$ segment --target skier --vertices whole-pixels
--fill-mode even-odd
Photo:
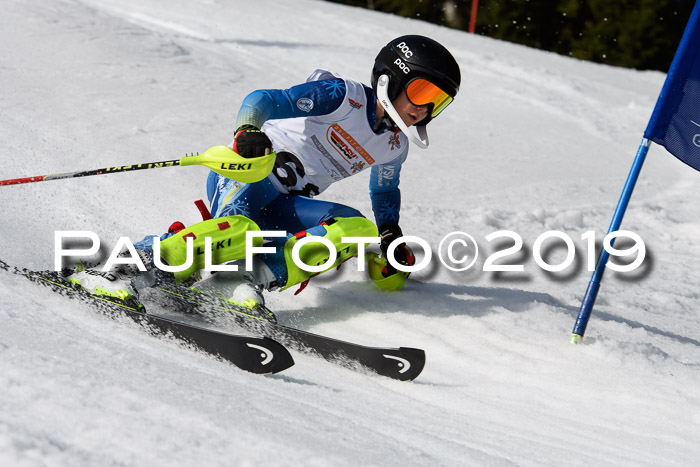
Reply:
[[[161,238],[160,256],[164,263],[181,264],[186,255],[184,238],[193,236],[195,248],[203,248],[204,235],[233,235],[219,230],[223,219],[238,232],[256,230],[285,232],[286,236],[271,238],[266,247],[275,247],[274,251],[254,255],[252,271],[245,272],[245,281],[223,281],[238,284],[227,292],[233,301],[252,308],[263,301],[261,290],[282,290],[298,284],[305,285],[313,273],[301,269],[292,258],[291,251],[299,240],[309,235],[323,237],[333,243],[339,253],[334,265],[327,264],[326,271],[357,254],[357,245],[341,243],[342,237],[380,237],[381,256],[370,256],[369,273],[373,281],[385,290],[401,289],[409,274],[397,270],[386,261],[389,246],[402,236],[399,220],[400,203],[399,174],[408,153],[409,140],[424,148],[428,145],[426,125],[446,108],[457,94],[461,80],[459,66],[448,50],[432,39],[415,34],[392,39],[377,55],[372,72],[371,87],[327,70],[315,70],[303,84],[283,90],[256,90],[245,98],[238,113],[232,150],[255,164],[276,151],[273,171],[266,178],[254,183],[240,183],[211,171],[206,187],[212,219],[186,229],[178,222]],[[361,172],[371,169],[369,188],[376,225],[354,208],[334,202],[313,199],[333,183]],[[134,276],[121,274],[95,274],[89,271],[77,271],[69,279],[90,291],[125,298],[135,293]],[[322,264],[327,258],[330,250],[313,242],[299,250],[300,259],[307,265]],[[411,266],[416,259],[406,243],[397,243],[392,254],[398,263]],[[135,245],[141,260],[151,268],[153,260],[153,236]],[[222,249],[215,264],[242,259],[244,252]],[[197,285],[211,282],[217,289],[223,276],[237,276],[233,273],[218,273]],[[193,269],[175,276],[181,280],[193,275]],[[227,242],[214,238],[214,244],[226,246]]]

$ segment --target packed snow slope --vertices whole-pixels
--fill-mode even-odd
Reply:
[[[313,0],[200,1],[170,0],[3,0],[0,21],[0,121],[1,179],[167,160],[230,142],[238,106],[247,93],[257,88],[284,88],[302,82],[319,66],[368,82],[375,53],[392,38],[404,34],[427,34],[445,44],[459,61],[464,79],[458,99],[429,127],[432,144],[428,150],[413,149],[402,173],[403,232],[426,239],[436,252],[441,239],[455,230],[471,234],[480,246],[479,261],[467,272],[451,272],[434,257],[429,267],[412,275],[404,291],[391,294],[377,290],[351,260],[339,274],[319,278],[297,297],[290,291],[267,296],[282,323],[368,345],[420,347],[427,351],[427,366],[416,382],[404,383],[351,371],[296,352],[296,366],[277,376],[255,376],[170,341],[151,337],[136,326],[110,319],[1,272],[0,292],[0,465],[452,465],[695,465],[700,454],[700,328],[698,283],[700,258],[700,175],[658,147],[652,147],[622,227],[643,237],[649,256],[635,273],[607,273],[583,346],[567,343],[588,278],[586,231],[602,239],[665,75],[596,65],[411,20]],[[53,267],[55,231],[88,230],[98,233],[108,253],[121,235],[135,240],[164,230],[176,219],[190,225],[200,219],[193,201],[204,197],[204,167],[184,167],[1,187],[0,259],[40,270]],[[546,273],[534,261],[536,238],[557,229],[575,240],[575,262],[562,272]],[[332,186],[321,198],[340,201],[371,215],[366,173]],[[483,272],[486,257],[513,244],[509,239],[485,240],[499,229],[516,232],[525,242],[521,251],[497,262],[525,265],[522,273]],[[553,241],[547,257],[552,265],[564,261],[563,241]]]

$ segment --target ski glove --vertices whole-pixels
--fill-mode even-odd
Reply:
[[[272,151],[272,144],[270,140],[264,132],[252,125],[243,125],[236,130],[232,150],[245,158],[253,158],[265,156]]]
[[[381,240],[380,247],[383,257],[387,258],[387,252],[390,245],[393,241],[403,236],[401,229],[398,224],[383,224],[379,229]],[[409,246],[405,243],[401,243],[394,249],[393,256],[397,263],[407,266],[411,266],[415,264],[415,256]],[[387,265],[381,273],[386,277],[394,274],[398,271],[387,260]]]

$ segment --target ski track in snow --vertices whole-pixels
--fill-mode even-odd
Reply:
[[[694,202],[700,177],[659,147],[652,147],[622,227],[643,236],[650,255],[640,275],[607,272],[583,346],[567,342],[588,278],[582,233],[592,230],[602,239],[665,75],[596,65],[411,20],[313,0],[202,1],[4,0],[0,28],[2,41],[0,139],[4,155],[0,179],[172,159],[230,141],[238,105],[248,92],[261,87],[286,87],[303,81],[314,68],[324,67],[367,81],[375,53],[389,39],[409,32],[435,37],[452,51],[462,67],[463,82],[459,97],[431,127],[431,149],[413,149],[402,173],[402,230],[425,239],[435,248],[445,234],[459,229],[476,237],[483,252],[474,270],[455,274],[438,265],[413,275],[404,291],[390,295],[374,289],[351,260],[339,273],[315,281],[298,297],[291,291],[267,296],[282,323],[366,345],[409,346],[427,349],[427,365],[419,379],[409,384],[355,372],[295,352],[296,366],[275,376],[256,376],[165,339],[151,338],[131,322],[107,318],[0,270],[0,465],[520,465],[694,465],[700,453],[700,324],[697,287],[700,252],[700,215]],[[191,201],[204,197],[205,168],[185,167],[0,188],[2,260],[29,268],[52,267],[55,230],[94,230],[108,249],[123,235],[135,240],[165,230],[174,219],[192,225],[199,217]],[[576,242],[578,264],[561,274],[544,274],[532,260],[532,245],[539,235],[551,229],[564,231]],[[525,264],[525,273],[496,275],[479,271],[486,256],[495,250],[484,238],[497,230],[515,230],[527,247],[513,259]],[[335,185],[322,195],[371,213],[365,174]]]

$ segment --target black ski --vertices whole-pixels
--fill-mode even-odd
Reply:
[[[155,335],[170,335],[194,346],[205,352],[222,358],[247,371],[260,374],[267,373],[277,373],[291,367],[294,363],[292,356],[284,346],[269,337],[258,337],[229,334],[147,313],[144,306],[133,300],[125,302],[119,301],[112,301],[104,297],[91,294],[79,288],[75,288],[59,273],[50,271],[42,272],[16,268],[0,260],[0,269],[28,279],[34,283],[46,286],[58,293],[71,298],[89,302],[101,312],[111,315],[120,314],[130,318]]]
[[[161,287],[161,291],[172,296],[181,301],[190,312],[206,314],[226,312],[235,318],[238,325],[245,329],[274,339],[293,349],[319,356],[329,361],[354,369],[363,367],[384,376],[403,381],[415,379],[423,370],[425,363],[425,352],[420,349],[404,347],[392,348],[369,347],[320,335],[278,324],[272,312],[264,307],[255,312],[251,310],[182,286]]]
[[[344,341],[273,323],[267,323],[267,325],[252,327],[248,329],[258,329],[265,335],[284,343],[291,348],[309,351],[329,361],[338,363],[354,369],[358,364],[375,372],[380,375],[403,381],[414,380],[422,371],[425,364],[425,352],[421,349],[405,347],[395,348],[386,348],[370,347]]]

